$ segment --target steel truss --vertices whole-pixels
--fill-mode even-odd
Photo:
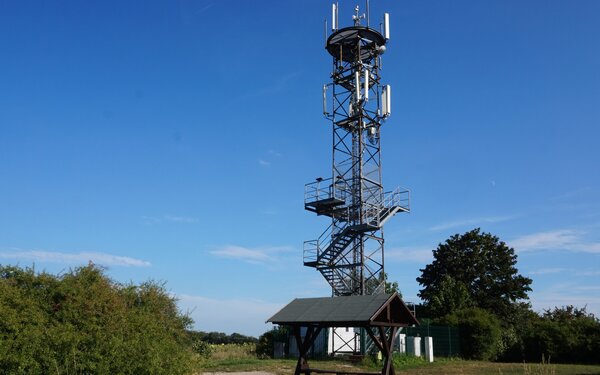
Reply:
[[[327,179],[320,178],[305,185],[305,209],[331,218],[331,224],[318,239],[304,242],[304,265],[317,269],[332,287],[332,296],[373,294],[385,292],[383,224],[398,212],[409,212],[409,190],[400,188],[384,193],[382,181],[381,148],[381,126],[390,114],[390,87],[382,84],[380,75],[381,59],[387,41],[380,32],[360,25],[360,19],[357,15],[354,26],[336,30],[327,39],[326,48],[333,58],[332,81],[323,87],[324,114],[332,122],[332,176]]]

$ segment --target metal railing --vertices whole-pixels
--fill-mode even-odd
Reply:
[[[345,201],[348,195],[349,188],[343,179],[336,179],[336,183],[333,183],[333,178],[324,179],[318,178],[316,181],[305,184],[304,201],[305,204],[319,201],[333,198],[343,200]]]
[[[334,224],[332,222],[325,230],[317,239],[305,241],[303,251],[304,249],[304,263],[317,262],[321,253],[321,249],[326,249],[331,241],[331,232]],[[322,247],[321,244],[326,241],[326,246]],[[329,237],[329,241],[327,241],[327,237]]]
[[[309,183],[305,185],[304,199],[305,203],[308,203],[327,199],[332,197],[332,190],[331,178],[329,179],[318,179],[314,182]]]
[[[387,208],[396,207],[400,207],[405,210],[410,212],[410,191],[407,189],[398,186],[395,190],[388,192],[384,193],[383,205]]]
[[[327,249],[328,249],[336,237],[342,233],[347,226],[344,224],[340,226],[337,226],[335,220],[327,227],[317,239],[305,241],[303,249],[304,255],[304,263],[318,262],[322,253]],[[341,223],[337,222],[338,225]]]
[[[377,287],[375,287],[371,294],[379,294],[384,293],[386,292],[385,287],[386,286],[385,282],[381,282]]]
[[[410,191],[401,187],[397,187],[394,191],[387,192],[382,195],[373,196],[373,202],[363,202],[360,207],[361,223],[379,228],[384,221],[394,212],[390,211],[395,207],[399,207],[406,211],[410,211]],[[303,247],[303,256],[305,264],[311,263],[315,264],[319,262],[322,252],[329,248],[336,236],[342,232],[346,226],[339,221],[334,220],[317,239],[305,241]],[[332,198],[336,198],[345,200],[348,191],[344,189],[345,181],[340,179],[336,185],[329,183],[333,180],[331,179],[319,179],[316,181],[305,185],[305,204],[308,203]],[[337,216],[344,217],[347,222],[353,216],[356,220],[358,212],[354,211],[356,213],[351,215],[352,211],[350,207],[341,207]]]
[[[362,207],[362,222],[366,224],[372,225],[378,227],[380,222],[380,213],[382,209],[382,206],[378,204],[372,204],[367,202],[363,202]]]
[[[395,207],[399,207],[405,211],[409,211],[410,195],[410,191],[401,187],[398,187],[394,190],[383,194],[383,199],[372,202],[363,202],[361,206],[362,223],[378,227],[382,224],[382,220],[385,220],[386,213],[389,213],[389,210]]]
[[[318,240],[307,240],[309,241],[304,241],[303,250],[303,259],[304,263],[310,263],[317,262],[319,253],[319,249]]]

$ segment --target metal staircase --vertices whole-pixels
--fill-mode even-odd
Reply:
[[[332,288],[334,295],[349,295],[356,294],[364,289],[365,283],[369,292],[379,291],[382,281],[377,274],[364,275],[359,269],[362,263],[356,256],[365,236],[371,236],[381,229],[387,220],[399,212],[409,212],[409,190],[400,188],[384,194],[378,199],[372,199],[368,202],[363,202],[358,209],[347,203],[347,198],[350,194],[345,194],[345,190],[338,188],[328,180],[319,179],[305,186],[305,209],[312,212],[332,218],[332,223],[317,239],[304,242],[304,265],[316,268],[323,276]]]

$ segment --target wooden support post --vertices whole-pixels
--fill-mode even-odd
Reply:
[[[390,337],[388,338],[385,331],[384,327],[379,326],[378,328],[383,346],[384,347],[383,354],[386,357],[382,371],[382,375],[395,375],[393,364],[393,340],[395,336],[397,331],[397,327],[391,327]]]
[[[302,368],[306,366],[306,361],[304,357],[305,353],[304,354],[302,350],[303,346],[300,326],[294,326],[293,329],[293,333],[295,338],[299,353],[299,355],[297,363],[294,374],[296,375],[300,375],[301,373]]]
[[[383,346],[380,340],[373,332],[371,328],[372,327],[365,327],[365,329],[379,350],[383,352]]]
[[[304,340],[302,340],[301,333],[301,326],[293,326],[293,332],[295,337],[299,352],[299,356],[295,371],[295,375],[298,375],[302,373],[310,374],[310,370],[308,364],[306,356],[307,356],[308,351],[321,330],[321,327],[317,327],[309,326],[305,335]]]
[[[378,325],[379,337],[374,334],[370,327],[366,327],[366,331],[382,353],[385,359],[381,374],[386,375],[395,375],[395,371],[393,365],[393,339],[397,331],[397,327],[391,327],[391,334],[389,338],[387,336],[385,331],[385,327]]]

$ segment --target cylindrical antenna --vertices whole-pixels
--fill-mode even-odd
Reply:
[[[364,92],[363,96],[366,102],[369,98],[369,87],[370,73],[368,69],[366,68],[365,67],[364,74],[364,78],[365,76],[364,83]]]
[[[327,46],[327,21],[325,17],[324,22],[324,44],[326,48]]]
[[[386,40],[389,40],[390,38],[390,32],[389,17],[389,13],[384,13],[384,36]]]
[[[387,108],[386,89],[384,85],[382,92],[382,106],[381,104],[382,110],[382,116],[386,118]]]
[[[337,18],[338,14],[337,3],[333,3],[332,6],[332,31],[336,31],[337,29]]]
[[[366,0],[366,14],[367,28],[369,28],[370,24],[370,19],[369,4],[369,0]]]
[[[323,98],[323,113],[326,117],[329,113],[327,110],[327,93],[326,95],[327,90],[327,86],[325,83],[323,86],[323,90],[322,94]]]
[[[382,98],[382,113],[384,117],[388,117],[391,113],[391,86],[389,85],[385,85],[383,89]]]
[[[361,96],[360,91],[361,90],[360,85],[360,72],[361,71],[357,70],[355,72],[355,101],[357,102],[359,101]]]

